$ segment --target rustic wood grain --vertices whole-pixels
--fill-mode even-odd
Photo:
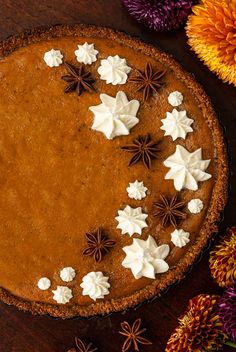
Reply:
[[[208,253],[202,260],[194,266],[190,274],[180,283],[171,288],[163,297],[126,313],[118,313],[104,318],[84,319],[76,319],[64,321],[45,316],[39,317],[24,313],[0,303],[0,352],[63,352],[73,346],[74,337],[78,336],[93,341],[100,351],[109,351],[116,352],[121,351],[122,337],[117,333],[120,324],[124,319],[131,322],[138,317],[143,318],[143,324],[147,329],[147,337],[153,341],[153,346],[142,348],[143,351],[163,352],[167,339],[177,323],[177,318],[184,309],[189,299],[195,295],[202,293],[220,293],[221,291],[211,278],[208,266]],[[235,88],[221,82],[206,68],[200,62],[190,50],[186,42],[186,36],[183,30],[168,34],[160,34],[150,31],[139,25],[129,16],[119,0],[0,0],[0,40],[20,31],[38,26],[60,23],[75,23],[79,22],[109,26],[139,37],[171,54],[202,84],[212,100],[221,122],[225,128],[225,132],[229,145],[229,152],[231,156],[231,169],[236,173],[236,140],[235,136],[236,120],[236,93]],[[221,227],[221,233],[227,227],[235,224],[236,194],[236,183],[231,182],[230,198]]]

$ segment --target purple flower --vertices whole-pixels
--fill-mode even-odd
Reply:
[[[219,315],[221,320],[223,324],[224,329],[230,339],[236,342],[236,283],[235,283],[225,291],[223,295],[220,299],[219,308]]]
[[[151,29],[159,31],[170,31],[178,28],[185,23],[188,15],[195,0],[123,0],[124,5],[127,7],[129,12],[138,22],[142,23]]]

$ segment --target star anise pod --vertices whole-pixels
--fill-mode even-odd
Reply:
[[[138,70],[137,68],[136,73],[136,74],[130,77],[129,81],[135,84],[137,88],[135,89],[138,91],[142,91],[143,93],[143,101],[147,100],[151,94],[156,93],[158,92],[158,88],[159,90],[163,85],[162,79],[166,72],[167,71],[153,71],[152,67],[150,63],[147,63],[144,71]]]
[[[133,345],[135,351],[139,351],[139,344],[142,345],[150,345],[153,343],[152,342],[145,338],[141,336],[146,330],[145,328],[141,328],[141,319],[136,319],[132,326],[127,322],[126,321],[121,323],[121,325],[122,331],[119,331],[120,334],[126,337],[122,347],[122,352],[124,352],[128,351],[131,347]]]
[[[154,211],[154,216],[159,217],[161,220],[163,228],[164,227],[170,225],[170,224],[176,228],[180,220],[184,219],[186,217],[186,213],[183,210],[184,205],[185,207],[185,202],[182,202],[178,201],[178,197],[177,194],[173,195],[170,199],[161,194],[159,202],[154,202],[154,206],[156,209],[155,213]]]
[[[93,348],[92,345],[92,343],[90,343],[87,345],[84,344],[82,340],[77,337],[76,336],[75,341],[76,348],[73,348],[67,351],[68,352],[93,352],[97,351],[97,348]]]
[[[64,63],[64,64],[67,70],[68,74],[61,77],[62,79],[68,83],[67,87],[64,90],[65,93],[68,93],[74,91],[80,96],[81,95],[83,91],[88,91],[90,92],[95,91],[93,84],[95,81],[91,75],[90,71],[85,71],[83,64],[78,67],[71,64],[67,62]]]
[[[87,248],[83,251],[83,255],[88,256],[93,256],[96,262],[100,262],[101,261],[104,254],[108,252],[116,243],[115,241],[108,239],[108,237],[103,233],[101,228],[100,227],[93,233],[86,233],[87,241]]]
[[[157,147],[160,142],[159,141],[155,142],[153,142],[150,135],[149,134],[145,136],[140,136],[133,141],[133,143],[122,147],[120,148],[123,150],[134,154],[129,163],[129,167],[139,162],[140,161],[142,161],[145,166],[149,169],[151,168],[151,163],[152,159],[156,159],[157,157],[157,153],[159,152],[159,148]]]

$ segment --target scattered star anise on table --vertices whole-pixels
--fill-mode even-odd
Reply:
[[[129,82],[134,83],[136,86],[136,90],[138,91],[142,91],[143,93],[143,101],[147,101],[151,94],[156,93],[158,92],[158,88],[159,90],[163,85],[162,79],[166,72],[167,71],[153,71],[153,69],[150,63],[147,63],[144,71],[139,70],[137,69],[135,74],[129,78]]]
[[[67,62],[65,62],[64,65],[68,73],[68,74],[61,77],[64,81],[68,83],[68,84],[64,90],[65,93],[68,93],[74,91],[80,96],[83,92],[84,91],[88,91],[90,92],[95,91],[93,84],[95,81],[91,75],[90,71],[85,71],[83,64],[78,67]]]
[[[110,240],[107,236],[107,235],[103,233],[102,229],[100,227],[93,233],[86,233],[87,242],[87,246],[83,252],[83,255],[88,256],[93,256],[96,262],[101,262],[102,258],[105,253],[109,252],[110,248],[114,247],[116,243],[114,240]]]
[[[157,159],[157,154],[159,151],[158,144],[160,143],[159,141],[155,142],[153,142],[150,135],[149,134],[145,136],[140,136],[134,140],[133,139],[133,143],[122,147],[120,148],[123,150],[134,154],[129,163],[129,167],[139,162],[140,161],[142,161],[145,166],[149,169],[151,168],[152,159]]]
[[[180,220],[184,219],[186,217],[186,213],[183,210],[184,205],[185,207],[185,202],[178,201],[178,197],[176,193],[169,199],[165,196],[161,194],[160,197],[160,201],[156,202],[153,204],[156,209],[153,215],[161,219],[162,226],[165,227],[169,225],[171,225],[175,227],[176,228]]]
[[[92,348],[92,343],[90,343],[87,345],[85,345],[85,344],[82,340],[77,337],[76,336],[75,341],[76,348],[73,348],[67,351],[68,352],[93,352],[97,351],[97,348],[93,347]]]
[[[121,323],[121,325],[122,331],[119,331],[120,334],[126,337],[122,347],[122,352],[124,352],[129,351],[129,350],[133,344],[134,351],[139,351],[139,345],[150,345],[153,343],[152,342],[145,338],[141,336],[146,330],[145,328],[141,328],[141,319],[139,318],[140,319],[136,319],[132,326],[127,322],[126,321]]]

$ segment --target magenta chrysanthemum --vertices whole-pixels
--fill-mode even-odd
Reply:
[[[159,31],[170,31],[178,28],[185,23],[186,19],[190,12],[192,6],[195,0],[123,0],[124,5],[127,7],[129,12],[136,20],[150,28]]]
[[[223,324],[224,329],[230,339],[236,342],[236,283],[235,283],[225,291],[223,295],[220,299],[219,308],[219,315],[221,320]]]

